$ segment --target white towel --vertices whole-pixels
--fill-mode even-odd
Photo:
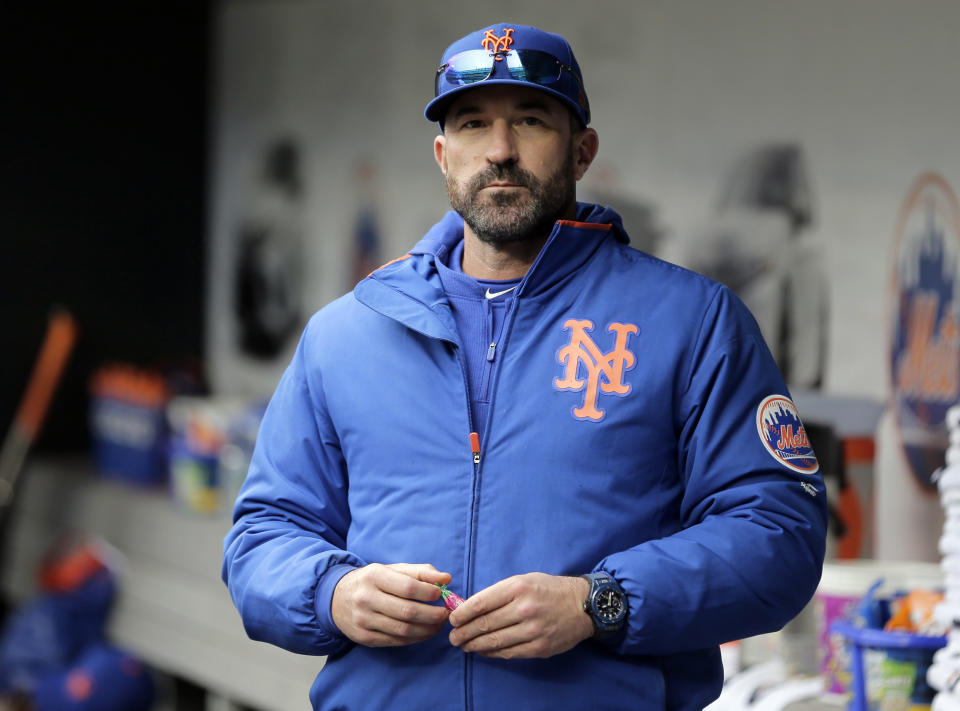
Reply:
[[[940,692],[935,696],[931,705],[931,711],[960,711],[960,697],[955,694],[946,692]]]
[[[942,492],[960,488],[960,447],[951,447],[947,449],[948,465],[938,470],[935,474],[936,482],[938,489]],[[951,450],[955,452],[954,457],[954,461],[950,462],[950,456]]]
[[[960,645],[953,642],[935,651],[933,658],[933,662],[939,664],[960,668]]]
[[[960,619],[960,601],[955,601],[949,598],[935,606],[934,611],[934,618],[937,622],[946,627],[954,626]],[[951,631],[951,637],[954,632]]]
[[[960,554],[953,554],[951,555],[946,555],[941,558],[940,565],[941,569],[946,576],[953,575],[960,575]]]
[[[941,554],[944,555],[960,554],[960,538],[943,534],[938,541],[938,549]]]
[[[927,674],[927,681],[931,687],[939,691],[956,692],[960,683],[960,664],[955,660],[950,661],[936,661],[928,667]]]
[[[945,417],[945,421],[948,429],[953,430],[960,428],[960,405],[952,405],[946,412]]]

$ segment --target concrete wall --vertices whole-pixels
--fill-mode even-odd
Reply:
[[[935,170],[960,190],[959,94],[953,69],[960,64],[960,4],[949,0],[850,0],[596,1],[536,0],[520,4],[494,0],[471,4],[361,0],[263,2],[223,1],[218,13],[213,125],[210,314],[228,313],[227,273],[231,257],[230,234],[246,197],[252,158],[280,131],[292,132],[304,141],[305,176],[304,224],[309,235],[307,303],[315,309],[350,288],[346,265],[360,192],[353,177],[356,161],[369,157],[377,164],[376,199],[387,259],[402,253],[448,208],[430,145],[437,130],[421,117],[442,50],[453,39],[495,21],[533,24],[565,34],[574,47],[583,71],[602,148],[593,175],[623,200],[651,204],[664,231],[661,256],[683,258],[685,244],[714,220],[718,193],[731,165],[754,145],[785,140],[802,144],[809,167],[815,218],[810,238],[822,244],[831,310],[826,391],[881,399],[887,395],[888,290],[896,215],[915,176]],[[208,346],[215,384],[226,391],[270,391],[287,357],[260,364],[232,354],[229,318],[212,318]]]

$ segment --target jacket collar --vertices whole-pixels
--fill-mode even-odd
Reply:
[[[426,335],[458,343],[457,331],[436,267],[436,262],[463,239],[463,220],[457,212],[450,211],[436,223],[405,257],[385,265],[360,282],[354,290],[355,296],[361,303]],[[620,217],[612,208],[578,202],[575,221],[562,220],[557,222],[542,250],[517,289],[517,298],[534,298],[547,291],[582,266],[607,238],[611,237],[622,243],[629,242]],[[398,293],[407,297],[398,299]]]

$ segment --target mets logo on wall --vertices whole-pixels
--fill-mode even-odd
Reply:
[[[564,376],[553,380],[554,389],[584,392],[581,404],[572,408],[572,414],[579,420],[602,421],[606,411],[600,408],[600,394],[624,396],[630,392],[630,385],[623,382],[623,373],[636,365],[635,355],[628,348],[629,336],[639,332],[638,326],[632,324],[610,323],[606,330],[613,335],[613,348],[606,354],[588,334],[594,330],[594,323],[588,320],[568,319],[562,329],[571,331],[570,343],[558,350],[557,359],[564,367]]]
[[[926,173],[914,182],[900,211],[894,237],[894,267],[891,286],[892,300],[890,351],[889,361],[893,411],[899,438],[912,475],[926,489],[935,491],[929,477],[943,462],[948,442],[945,421],[946,410],[960,399],[960,245],[960,207],[949,185],[939,174]]]
[[[764,446],[774,459],[793,471],[804,474],[813,474],[818,471],[819,465],[796,407],[788,397],[781,395],[770,395],[761,402],[757,410],[756,424],[759,435]]]

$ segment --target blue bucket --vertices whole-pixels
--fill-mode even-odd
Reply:
[[[845,638],[849,644],[852,679],[851,690],[853,694],[847,711],[891,711],[895,710],[914,711],[929,709],[936,691],[926,682],[926,673],[936,650],[947,645],[947,636],[925,636],[902,632],[890,632],[878,629],[859,627],[846,621],[838,621],[831,624],[831,629]]]

